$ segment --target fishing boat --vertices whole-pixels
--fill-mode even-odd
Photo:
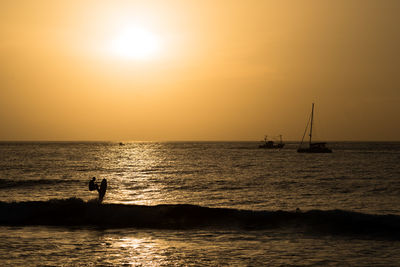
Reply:
[[[259,148],[272,149],[279,149],[283,148],[285,144],[282,141],[282,135],[280,135],[280,142],[276,144],[274,141],[270,140],[269,141],[266,135],[264,138],[264,143],[260,145],[259,144]]]
[[[298,149],[297,148],[297,152],[302,153],[332,153],[332,151],[330,148],[326,147],[326,142],[312,142],[313,121],[314,117],[314,103],[312,103],[312,106],[311,115],[306,127],[303,137]],[[309,138],[308,147],[302,147],[305,135],[308,129],[308,125],[309,127]]]

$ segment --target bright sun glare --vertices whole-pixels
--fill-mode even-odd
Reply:
[[[147,60],[153,58],[160,50],[160,40],[157,35],[150,31],[144,28],[136,27],[127,27],[116,34],[115,38],[112,40],[110,48],[111,51],[114,55],[124,59],[133,60]]]

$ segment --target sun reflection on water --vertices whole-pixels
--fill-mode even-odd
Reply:
[[[109,191],[108,202],[126,204],[149,205],[153,205],[160,204],[165,197],[164,185],[160,181],[160,175],[163,171],[163,167],[168,163],[164,154],[167,150],[163,149],[163,144],[156,145],[152,143],[147,144],[143,143],[129,143],[122,148],[116,147],[118,153],[112,153],[118,155],[117,159],[119,171],[112,179],[112,190]]]
[[[144,266],[161,266],[159,265],[167,266],[169,261],[168,257],[169,253],[166,252],[171,245],[174,245],[169,242],[167,242],[160,239],[154,239],[149,236],[142,233],[136,233],[138,234],[122,237],[118,236],[108,236],[106,242],[111,244],[110,250],[110,254],[114,254],[116,253],[115,257],[119,259],[123,259],[123,265]]]

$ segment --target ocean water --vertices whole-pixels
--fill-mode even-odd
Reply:
[[[297,143],[289,143],[281,150],[258,149],[258,142],[129,142],[122,144],[111,142],[0,142],[0,266],[255,266],[400,266],[400,142],[344,142],[330,143],[333,154],[304,154],[296,152]],[[88,190],[88,181],[95,176],[99,182],[105,177],[109,183],[103,203],[97,203],[97,192]]]

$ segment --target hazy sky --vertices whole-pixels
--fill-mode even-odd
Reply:
[[[90,1],[16,0],[0,2],[0,140],[261,140],[265,134],[272,136],[282,134],[285,140],[301,140],[310,111],[312,102],[316,102],[316,124],[318,137],[325,140],[400,140],[400,0],[364,0],[244,1],[238,0],[166,1]]]

